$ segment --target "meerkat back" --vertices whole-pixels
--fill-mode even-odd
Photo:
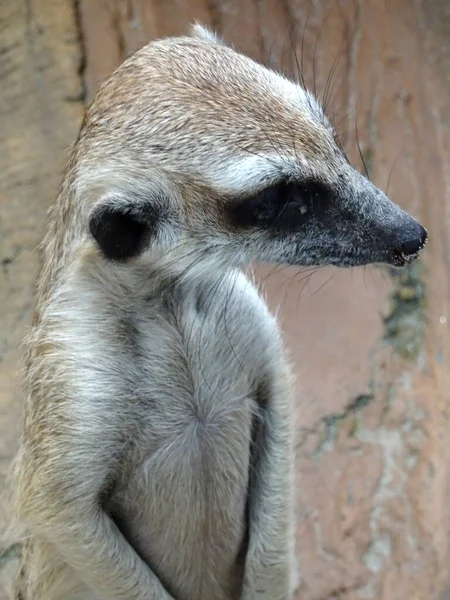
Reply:
[[[16,595],[23,600],[288,600],[295,589],[293,522],[292,384],[276,322],[256,289],[240,270],[255,260],[291,265],[332,264],[342,267],[380,261],[401,266],[414,259],[427,239],[424,229],[349,165],[318,102],[304,89],[226,46],[199,26],[190,36],[154,41],[126,61],[103,86],[87,113],[69,160],[59,196],[53,208],[42,248],[43,264],[37,287],[37,308],[26,352],[26,410],[20,452],[16,463],[17,511],[29,530]]]

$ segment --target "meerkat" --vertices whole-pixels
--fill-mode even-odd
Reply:
[[[86,114],[70,156],[42,247],[42,268],[37,285],[35,317],[26,343],[25,372],[26,407],[20,449],[15,468],[16,508],[27,530],[16,598],[24,600],[288,600],[294,592],[292,380],[276,320],[244,270],[255,260],[278,264],[351,266],[380,263],[403,266],[417,257],[427,238],[426,230],[349,164],[318,101],[300,86],[232,49],[199,25],[186,36],[154,41],[127,59],[103,85]]]

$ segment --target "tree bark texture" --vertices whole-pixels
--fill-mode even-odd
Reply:
[[[297,547],[302,575],[298,600],[450,600],[450,117],[450,4],[442,0],[1,0],[0,13],[0,477],[5,477],[17,441],[16,423],[20,410],[19,343],[28,325],[36,270],[36,246],[42,236],[46,211],[55,196],[66,151],[75,138],[85,103],[89,103],[102,80],[128,55],[155,37],[184,33],[195,19],[212,27],[238,49],[306,82],[324,101],[350,157],[397,202],[423,221],[431,238],[422,260],[403,272],[380,269],[302,271],[261,266],[256,269],[273,308],[280,306],[280,317],[297,376]],[[0,599],[9,599],[9,582],[14,562],[15,549],[0,560]],[[7,520],[7,505],[0,510],[0,519]]]

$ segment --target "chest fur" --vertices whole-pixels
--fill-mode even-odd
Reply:
[[[232,598],[231,590],[238,580],[238,558],[244,540],[246,525],[245,510],[247,499],[253,421],[257,412],[257,383],[262,367],[262,344],[257,322],[240,326],[235,319],[227,322],[221,305],[208,313],[201,312],[197,303],[183,306],[183,312],[166,313],[157,319],[141,316],[139,326],[138,367],[142,376],[137,393],[146,409],[141,415],[133,462],[121,490],[115,499],[116,510],[126,534],[143,557],[167,579],[181,597]],[[208,582],[205,574],[195,579],[193,574],[214,573],[214,581]]]
[[[75,427],[82,431],[86,443],[79,448],[80,459],[99,462],[99,479],[108,482],[108,476],[101,468],[101,458],[114,461],[117,478],[103,492],[107,508],[131,544],[179,597],[215,600],[234,597],[231,590],[239,579],[239,558],[245,540],[247,499],[252,441],[252,428],[258,409],[257,392],[262,380],[270,378],[279,353],[277,331],[273,320],[256,291],[244,277],[239,275],[216,285],[192,286],[167,301],[145,291],[135,295],[105,294],[104,281],[97,287],[92,279],[84,279],[64,295],[58,309],[58,325],[53,333],[67,350],[64,369],[72,374],[73,400],[70,406]],[[207,582],[205,573],[212,573],[214,578]],[[113,291],[122,290],[122,286],[115,285]]]

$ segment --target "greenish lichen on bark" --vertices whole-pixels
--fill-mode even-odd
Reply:
[[[332,449],[336,440],[339,430],[339,426],[350,419],[352,419],[351,428],[352,435],[355,435],[358,427],[358,423],[357,416],[365,407],[371,403],[375,396],[371,392],[364,394],[360,394],[346,405],[342,412],[329,414],[323,417],[321,421],[320,429],[323,433],[314,453],[313,458],[318,459],[326,451]]]
[[[384,338],[392,347],[396,354],[410,361],[416,361],[421,351],[427,320],[427,307],[426,288],[424,280],[425,268],[422,261],[419,260],[402,269],[391,268],[390,272],[394,285],[391,294],[391,304],[389,312],[383,319],[385,331]]]

